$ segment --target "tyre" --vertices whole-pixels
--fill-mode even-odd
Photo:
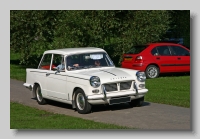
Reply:
[[[159,68],[157,66],[153,65],[149,65],[146,69],[145,73],[147,78],[157,78],[159,75]]]
[[[75,105],[78,112],[78,113],[82,114],[86,114],[90,112],[91,112],[91,108],[92,108],[91,104],[89,103],[88,102],[83,91],[84,90],[78,89],[75,91]]]
[[[35,91],[36,99],[38,103],[38,104],[42,105],[46,104],[46,99],[43,98],[41,90],[40,85],[36,85]]]
[[[133,107],[138,107],[142,106],[142,105],[144,101],[144,97],[143,97],[133,100],[132,99],[130,103],[129,101],[130,106]]]

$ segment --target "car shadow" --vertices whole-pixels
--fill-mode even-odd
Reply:
[[[92,112],[96,112],[109,111],[115,111],[127,109],[131,109],[135,107],[131,107],[128,103],[120,103],[122,104],[108,105],[109,104],[103,105],[105,104],[97,105],[93,105],[92,110]],[[151,104],[148,102],[143,102],[142,106],[141,107],[149,106]]]
[[[126,109],[130,109],[135,107],[131,107],[128,103],[122,103],[120,104],[110,105],[106,104],[94,105],[92,106],[91,113],[97,112],[108,111],[116,111]],[[63,108],[70,109],[76,111],[78,110],[72,108],[72,105],[64,103],[51,100],[47,100],[47,104],[53,106]],[[151,104],[148,102],[143,102],[143,105],[141,107],[149,106]],[[34,99],[36,98],[31,98]]]
[[[164,73],[160,74],[158,78],[161,77],[173,77],[186,76],[190,76],[190,72],[184,72],[182,73]]]
[[[47,104],[50,105],[57,107],[70,109],[73,110],[72,105],[64,103],[51,100],[47,100]]]

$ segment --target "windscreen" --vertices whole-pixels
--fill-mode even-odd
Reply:
[[[134,46],[127,52],[125,53],[127,54],[138,54],[144,50],[144,49],[148,47],[148,45],[136,45],[138,46]]]

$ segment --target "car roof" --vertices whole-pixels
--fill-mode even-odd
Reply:
[[[148,43],[148,45],[156,44],[157,45],[180,45],[182,44],[171,42],[150,42],[152,43]]]
[[[99,52],[104,52],[106,51],[100,48],[92,47],[81,47],[79,48],[64,48],[60,49],[48,50],[44,52],[44,54],[49,53],[60,54],[67,55],[80,53],[84,53]]]

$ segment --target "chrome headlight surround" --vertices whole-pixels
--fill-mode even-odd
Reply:
[[[146,78],[146,76],[144,72],[137,71],[139,72],[136,73],[137,79],[137,80],[141,82],[145,82]]]
[[[100,80],[101,79],[97,76],[92,76],[90,79],[90,85],[95,88],[99,87],[101,83]]]

